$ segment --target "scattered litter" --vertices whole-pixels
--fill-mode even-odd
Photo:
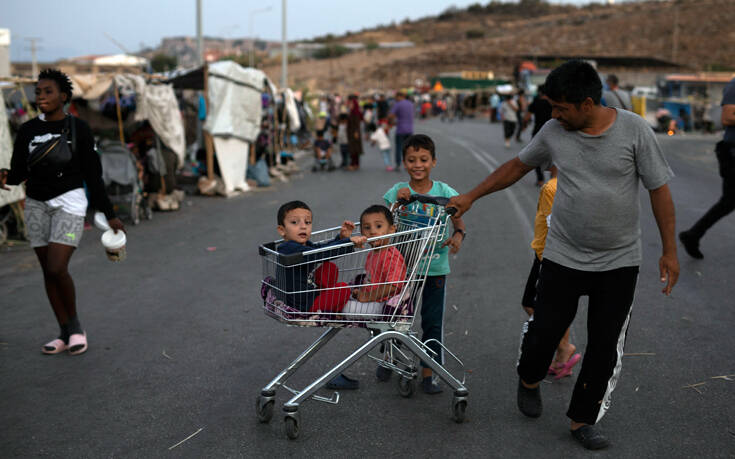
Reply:
[[[203,428],[199,428],[198,430],[186,438],[168,448],[170,450],[171,450],[182,444],[193,437],[199,433],[203,430]]]
[[[173,360],[172,357],[171,357],[167,354],[165,350],[163,350],[162,353],[163,356],[168,359]]]
[[[696,271],[696,275],[699,277],[702,277],[702,273],[698,271]]]
[[[639,386],[636,386],[635,391],[636,392],[638,392],[639,388]]]
[[[696,391],[696,392],[700,394],[704,393],[699,389],[699,386],[702,386],[706,384],[705,382],[702,382],[698,383],[684,386],[681,388],[686,389],[692,389]]]
[[[458,307],[457,306],[453,304],[452,306],[455,311],[458,311]]]
[[[465,330],[465,333],[464,333],[466,337],[468,334],[468,330]]]
[[[688,317],[684,316],[681,319],[685,321],[692,322],[692,319]]]
[[[735,377],[735,374],[729,374],[731,375],[726,375],[711,377],[711,379],[721,379],[729,381],[733,381],[733,379],[731,378]]]
[[[206,250],[210,252],[213,252],[217,250],[217,248],[213,246],[209,247],[207,247]]]
[[[0,345],[9,345],[9,343],[5,342],[0,342]]]
[[[467,369],[466,371],[467,373],[471,373],[474,371],[471,369]]]
[[[642,352],[640,353],[625,353],[624,356],[654,356],[657,354],[653,353]]]

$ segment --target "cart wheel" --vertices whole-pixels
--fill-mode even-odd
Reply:
[[[456,423],[460,423],[464,422],[465,418],[465,414],[467,405],[467,400],[460,400],[454,399],[452,406],[452,416]]]
[[[416,387],[416,378],[407,378],[402,376],[398,378],[398,391],[401,396],[405,398],[410,398],[414,394]]]
[[[261,395],[256,398],[256,412],[258,419],[261,423],[268,423],[272,419],[274,407],[274,400],[265,398]]]
[[[292,440],[297,439],[299,435],[299,429],[300,431],[299,423],[296,417],[290,416],[285,416],[285,428],[287,437]]]

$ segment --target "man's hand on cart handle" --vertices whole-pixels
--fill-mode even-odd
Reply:
[[[355,225],[352,221],[346,220],[342,223],[340,231],[340,239],[343,239],[350,238],[355,229]]]
[[[459,218],[471,208],[473,201],[469,195],[465,194],[461,194],[450,198],[446,206],[448,208],[456,208],[456,213],[452,216],[455,218]]]
[[[361,235],[359,236],[354,236],[350,237],[350,239],[354,244],[357,248],[362,248],[363,246],[367,241],[367,237]]]

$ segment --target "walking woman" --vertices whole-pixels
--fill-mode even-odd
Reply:
[[[348,118],[347,132],[348,136],[348,150],[350,154],[351,163],[347,170],[354,171],[359,169],[360,161],[360,157],[363,152],[361,133],[361,124],[363,120],[363,116],[359,104],[358,99],[356,95],[349,95],[349,104],[350,110]]]
[[[0,188],[7,190],[6,184],[15,185],[26,182],[25,218],[29,239],[42,268],[46,292],[60,328],[59,336],[41,347],[44,354],[57,354],[67,350],[74,356],[87,350],[87,339],[76,310],[75,286],[68,270],[69,260],[81,240],[88,203],[83,183],[87,184],[93,207],[105,213],[110,227],[116,231],[125,230],[122,222],[116,217],[104,187],[100,161],[94,147],[94,140],[89,127],[85,122],[64,113],[64,105],[71,101],[72,87],[69,77],[58,70],[46,69],[40,73],[35,92],[37,106],[42,114],[21,126],[15,140],[10,169],[0,169]],[[61,143],[66,138],[67,148]]]

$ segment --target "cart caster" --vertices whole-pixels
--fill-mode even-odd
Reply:
[[[285,430],[286,434],[289,439],[294,440],[298,438],[300,431],[300,416],[297,410],[292,412],[286,412],[284,420],[285,424]]]
[[[275,401],[273,397],[269,396],[259,395],[256,400],[256,412],[259,422],[264,423],[268,423],[272,419],[274,408]]]
[[[464,422],[467,405],[467,392],[461,394],[455,393],[452,404],[452,418],[458,423]]]
[[[414,394],[416,387],[416,378],[407,378],[404,376],[400,376],[398,379],[398,391],[401,396],[405,398],[410,398]]]

